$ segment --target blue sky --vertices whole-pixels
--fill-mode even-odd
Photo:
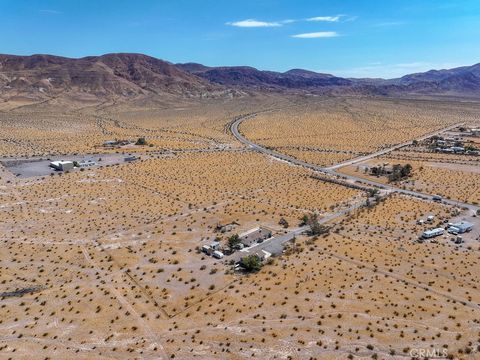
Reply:
[[[114,52],[139,52],[174,62],[197,62],[212,66],[225,65],[247,65],[267,70],[284,71],[293,68],[301,68],[343,76],[362,77],[396,77],[407,73],[472,64],[480,62],[480,0],[474,0],[201,0],[0,0],[0,53],[21,54],[47,53],[72,57],[79,57]]]

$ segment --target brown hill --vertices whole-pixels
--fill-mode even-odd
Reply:
[[[3,97],[21,95],[25,96],[42,97],[54,96],[66,93],[70,95],[85,94],[101,97],[116,96],[131,97],[148,94],[168,94],[185,97],[200,97],[217,93],[223,91],[221,87],[212,84],[197,76],[184,71],[164,61],[141,54],[108,54],[101,56],[93,56],[75,59],[46,55],[18,56],[10,55],[0,55],[0,93]]]
[[[463,96],[480,96],[480,64],[447,70],[433,70],[423,73],[407,75],[401,78],[389,80],[379,79],[347,79],[300,69],[293,69],[286,72],[263,71],[250,67],[243,66],[233,67],[210,67],[195,63],[179,64],[174,65],[165,61],[141,54],[118,53],[87,57],[76,59],[47,55],[18,56],[12,55],[0,55],[0,98],[6,100],[14,98],[45,99],[64,96],[70,99],[92,99],[96,101],[108,98],[125,98],[170,99],[175,101],[181,98],[228,97],[249,92],[275,91],[280,92],[312,92],[321,93],[375,95],[427,94],[453,94]]]
[[[201,77],[213,83],[230,87],[236,87],[261,90],[265,89],[284,90],[313,90],[326,87],[348,86],[353,83],[349,80],[326,74],[322,74],[300,69],[294,69],[283,73],[271,71],[262,71],[252,67],[243,66],[223,67],[208,67],[198,64],[188,63],[190,64],[176,64],[176,66]]]
[[[432,70],[421,73],[408,74],[400,78],[387,80],[381,79],[352,79],[357,87],[361,85],[367,89],[381,93],[390,94],[397,94],[401,93],[414,94],[432,94],[437,95],[441,94],[467,96],[472,96],[476,97],[480,96],[480,64],[475,65],[441,70]]]

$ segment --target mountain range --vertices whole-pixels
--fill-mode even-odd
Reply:
[[[48,55],[17,56],[13,55],[0,55],[0,97],[6,100],[17,97],[46,98],[62,96],[93,98],[118,97],[128,98],[149,95],[189,98],[240,96],[257,92],[348,93],[381,95],[414,94],[480,96],[480,64],[445,70],[433,70],[426,72],[407,75],[397,79],[348,79],[301,69],[294,69],[284,72],[264,71],[245,66],[221,67],[210,67],[195,63],[175,64],[142,54],[120,53],[92,56],[77,59]]]

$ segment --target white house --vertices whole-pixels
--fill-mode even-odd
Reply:
[[[71,161],[65,161],[61,160],[63,161],[52,161],[49,166],[59,171],[65,171],[72,170],[74,167],[74,163]]]

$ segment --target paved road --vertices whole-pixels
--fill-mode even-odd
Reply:
[[[384,155],[391,152],[413,144],[413,140],[411,140],[376,152],[349,160],[324,168],[330,170],[334,170],[344,166],[352,165],[361,162],[380,156]],[[418,141],[422,141],[450,130],[465,124],[463,123],[458,123],[439,130],[422,136],[416,139]]]
[[[367,160],[376,156],[383,155],[412,143],[411,141],[388,148],[375,153],[360,157],[329,167],[324,167],[306,162],[261,146],[249,140],[242,135],[238,128],[241,123],[248,119],[254,118],[256,114],[250,114],[243,117],[240,117],[231,123],[230,129],[235,138],[252,149],[259,152],[288,162],[292,164],[304,167],[320,173],[326,174],[361,183],[386,190],[425,199],[432,199],[433,194],[426,194],[421,192],[402,189],[391,185],[387,185],[373,180],[369,180],[351,175],[338,174],[335,170],[339,167]],[[475,205],[454,200],[444,199],[443,203],[450,205],[463,207],[474,212],[478,211],[480,207]],[[423,140],[454,128],[461,124],[456,124],[440,130],[423,136],[417,140]]]
[[[263,242],[243,250],[235,253],[229,258],[238,261],[244,256],[264,250],[274,255],[278,255],[281,254],[284,248],[284,244],[288,242],[297,236],[309,230],[309,226],[305,226],[294,229],[283,235],[281,235],[268,239]],[[317,221],[321,224],[325,224],[361,207],[367,204],[363,201],[354,204],[347,208],[338,211],[322,218]]]
[[[305,167],[318,172],[327,173],[323,167],[313,164],[308,163],[301,160],[296,159],[292,157],[266,148],[251,141],[246,138],[239,132],[238,127],[244,120],[251,119],[256,115],[249,115],[247,116],[238,118],[230,124],[230,129],[235,138],[244,144],[249,146],[253,150],[263,153],[288,162],[297,165]]]

